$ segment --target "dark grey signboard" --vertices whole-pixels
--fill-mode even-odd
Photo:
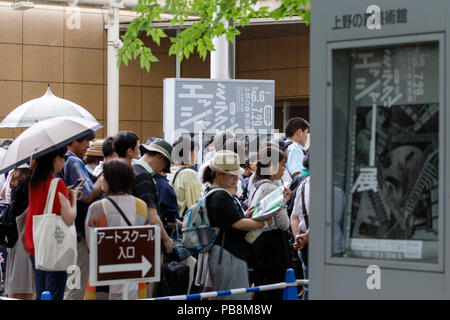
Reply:
[[[164,80],[164,136],[167,140],[172,141],[179,137],[182,133],[200,133],[198,132],[210,133],[226,129],[244,133],[252,132],[256,133],[265,130],[270,133],[274,126],[275,89],[273,80],[229,80],[170,78]]]

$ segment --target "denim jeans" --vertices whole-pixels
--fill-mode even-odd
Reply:
[[[31,260],[35,278],[36,296],[36,300],[40,300],[42,292],[47,291],[51,293],[52,300],[63,300],[65,287],[67,278],[67,271],[47,271],[37,270],[35,267],[35,258],[30,255],[30,260]]]

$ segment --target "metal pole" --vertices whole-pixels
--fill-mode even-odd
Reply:
[[[184,53],[181,52],[177,53],[176,58],[176,78],[181,78],[181,64],[179,60],[179,56],[183,54]],[[176,32],[177,37],[180,32],[180,29],[177,29]]]
[[[129,288],[128,287],[129,283],[124,283],[123,286],[122,296],[123,300],[129,300],[129,291],[128,293]]]
[[[122,3],[114,0],[110,0],[108,8],[108,40],[107,63],[107,136],[113,136],[117,134],[119,130],[119,69],[117,65],[117,56],[118,50],[121,46],[121,42],[119,38],[119,18],[120,12],[119,8],[122,7]]]
[[[229,42],[227,42],[228,46],[228,62],[229,78],[231,79],[235,79],[235,47],[236,40],[234,36],[233,38],[233,43]],[[235,27],[235,23],[231,18],[228,23],[230,25],[234,27]]]

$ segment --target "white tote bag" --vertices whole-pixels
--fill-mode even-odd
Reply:
[[[33,216],[33,236],[35,252],[35,263],[36,269],[46,271],[66,271],[70,265],[76,265],[77,255],[77,238],[75,225],[67,226],[60,215],[52,213],[58,178],[54,178],[51,182],[48,192],[46,206],[43,214]]]

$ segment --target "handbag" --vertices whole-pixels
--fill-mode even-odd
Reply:
[[[43,214],[33,215],[33,238],[35,250],[35,266],[37,270],[48,271],[66,271],[69,266],[76,265],[77,259],[77,237],[75,225],[67,226],[61,216],[53,213],[53,205],[59,178],[54,178],[51,182],[48,191],[46,205]]]
[[[174,243],[173,250],[177,257],[177,259],[175,260],[182,261],[186,259],[191,255],[190,251],[183,246],[183,243],[181,235],[180,235],[178,227],[177,222],[175,222],[175,227],[173,230],[172,235],[172,239]]]

